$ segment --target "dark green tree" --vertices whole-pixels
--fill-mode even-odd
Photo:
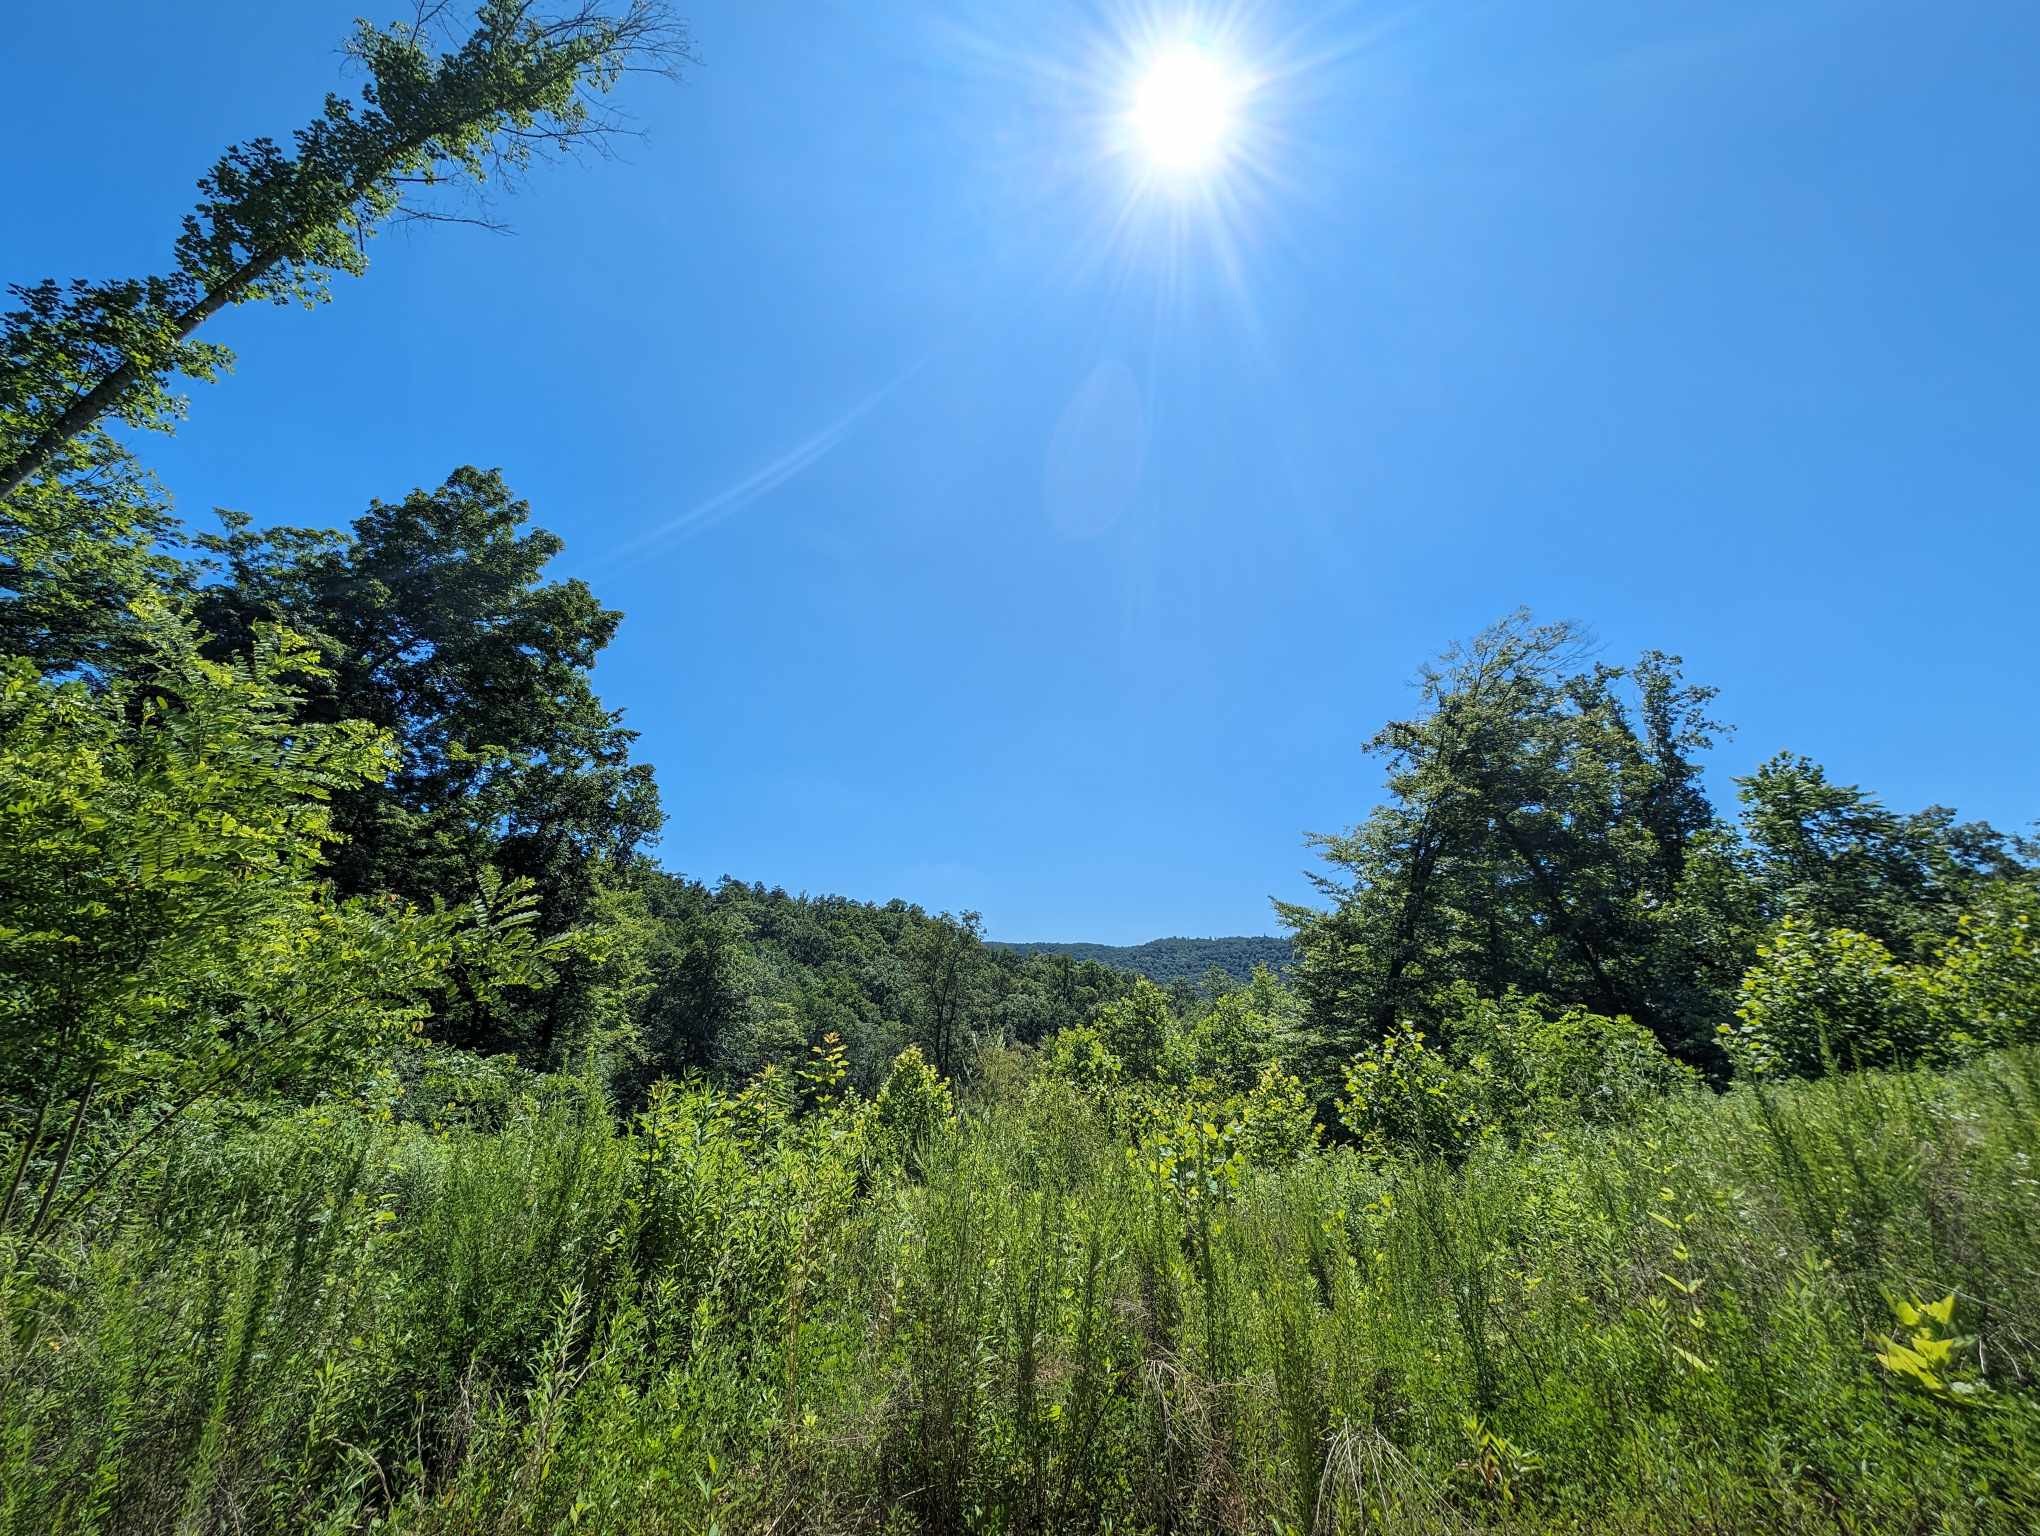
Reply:
[[[2032,845],[1981,822],[1958,823],[1952,810],[1937,805],[1911,814],[1894,813],[1861,787],[1832,783],[1822,768],[1805,757],[1781,752],[1738,783],[1752,861],[1770,916],[1793,915],[1814,929],[1849,929],[1873,936],[1904,959],[1923,960],[1994,879],[2031,880],[2035,873]]]
[[[967,911],[952,919],[946,912],[922,932],[913,952],[913,970],[920,994],[919,1033],[931,1052],[938,1074],[953,1079],[971,1032],[983,966],[982,923],[978,912]]]
[[[1674,1050],[1705,1055],[1719,996],[1734,985],[1740,950],[1728,914],[1689,907],[1688,889],[1725,902],[1735,889],[1735,865],[1700,783],[1696,757],[1722,728],[1707,714],[1714,690],[1685,682],[1677,658],[1650,651],[1626,669],[1593,661],[1590,637],[1573,624],[1536,624],[1521,612],[1446,653],[1418,676],[1422,711],[1383,728],[1368,745],[1387,765],[1388,801],[1351,832],[1311,839],[1335,872],[1316,877],[1330,909],[1277,904],[1296,934],[1298,981],[1320,1052],[1343,1053],[1390,1033],[1400,1020],[1435,1024],[1446,990],[1463,979],[1489,997],[1514,989],[1637,1019]],[[1709,878],[1689,879],[1698,863]]]
[[[654,1075],[710,1070],[717,1064],[720,1046],[732,1036],[742,1019],[751,987],[750,952],[741,915],[714,905],[700,889],[669,877],[655,877],[653,903],[662,920],[661,936],[651,956],[656,981],[644,1014],[642,1037],[647,1062]]]
[[[621,620],[580,582],[545,580],[544,568],[561,546],[555,535],[525,526],[530,512],[495,473],[462,468],[438,488],[373,506],[344,534],[289,528],[257,530],[236,516],[222,535],[203,537],[211,579],[197,591],[199,611],[221,654],[241,650],[254,626],[274,618],[313,638],[325,658],[325,677],[309,689],[304,710],[310,721],[364,720],[389,732],[399,746],[398,764],[386,780],[335,797],[334,821],[342,836],[327,869],[343,892],[391,891],[420,902],[467,900],[486,869],[532,882],[547,935],[587,923],[604,873],[628,867],[656,834],[661,819],[650,769],[629,759],[633,733],[594,694],[589,671]],[[523,1050],[542,1062],[578,1036],[586,990],[566,963],[561,984],[535,1003],[455,999],[438,1024],[455,1043]]]

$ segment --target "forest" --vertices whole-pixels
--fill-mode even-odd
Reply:
[[[1317,900],[1277,907],[1287,938],[1101,946],[992,943],[979,916],[684,877],[660,862],[660,789],[591,674],[625,617],[549,567],[563,548],[501,470],[460,464],[329,529],[234,515],[185,523],[143,453],[232,362],[205,323],[234,305],[345,304],[378,232],[602,142],[612,90],[690,61],[687,31],[650,0],[556,14],[485,0],[472,23],[361,27],[348,47],[367,87],[326,101],[287,145],[259,138],[223,152],[154,276],[17,283],[0,361],[0,1536],[80,1532],[2022,1532],[2040,1523],[2040,847],[2020,833],[1885,799],[1782,749],[1716,800],[1702,771],[1729,705],[1666,650],[1613,661],[1584,625],[1513,612],[1422,664],[1410,711],[1373,729],[1347,829],[1312,834]]]
[[[1214,969],[1230,982],[1248,982],[1258,966],[1280,973],[1289,967],[1292,955],[1287,940],[1279,937],[1235,936],[1209,939],[1165,938],[1132,945],[1042,942],[1005,943],[999,946],[1024,953],[1062,955],[1141,975],[1160,985],[1203,982]]]

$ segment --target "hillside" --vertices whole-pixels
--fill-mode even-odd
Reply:
[[[996,947],[1026,954],[1053,954],[1098,963],[1119,971],[1142,975],[1164,986],[1177,980],[1196,980],[1214,966],[1239,982],[1247,981],[1258,964],[1280,973],[1291,965],[1292,951],[1289,939],[1269,936],[1235,936],[1214,938],[1162,938],[1129,947],[1076,942],[997,943]]]

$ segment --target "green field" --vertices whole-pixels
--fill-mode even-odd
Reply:
[[[815,1077],[798,1118],[767,1096],[672,1092],[627,1124],[582,1084],[548,1078],[425,1123],[322,1110],[196,1124],[78,1238],[35,1253],[6,1250],[0,1530],[740,1531],[745,1530],[2023,1531],[2040,1515],[2040,1407],[2030,1392],[2040,1329],[2040,1053],[2016,1049],[1946,1073],[1861,1073],[1781,1090],[1688,1093],[1622,1129],[1481,1146],[1459,1166],[1334,1150],[1258,1164],[1241,1129],[1143,1118],[1046,1077],[908,1139],[904,1089],[876,1109]],[[1952,1317],[1909,1312],[1953,1295]]]

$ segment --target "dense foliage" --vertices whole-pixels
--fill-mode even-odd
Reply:
[[[1350,832],[1313,838],[1332,871],[1317,878],[1329,908],[1280,907],[1295,932],[1297,982],[1318,1034],[1343,1053],[1408,1023],[1431,1028],[1453,1010],[1465,985],[1490,998],[1516,991],[1635,1020],[1673,1054],[1718,1076],[1727,1069],[1713,1045],[1769,932],[1788,920],[1810,931],[1858,933],[1906,958],[1924,958],[1959,931],[1965,914],[2015,897],[2035,881],[2034,845],[1938,807],[1899,815],[1858,787],[1837,785],[1806,759],[1782,753],[1740,781],[1741,824],[1731,824],[1706,797],[1697,756],[1727,728],[1710,716],[1716,690],[1685,681],[1677,657],[1650,651],[1625,668],[1599,660],[1578,625],[1536,623],[1520,612],[1447,653],[1420,674],[1421,713],[1383,728],[1369,746],[1387,765],[1388,799]]]
[[[1255,1145],[1240,1119],[1199,1111],[1133,1120],[1051,1076],[954,1120],[924,1063],[908,1058],[874,1102],[843,1093],[828,1065],[738,1094],[663,1085],[634,1120],[618,1120],[584,1082],[537,1078],[420,1120],[389,1096],[263,1116],[209,1115],[63,1246],[0,1259],[0,1530],[434,1531],[971,1530],[2021,1532],[2040,1514],[2040,1420],[2031,1170],[2040,1153],[2040,1059],[2025,1049],[1942,1075],[1867,1075],[1666,1100],[1631,1123],[1476,1144],[1457,1162]]]
[[[898,900],[881,906],[834,898],[807,898],[726,878],[713,887],[649,870],[636,879],[649,911],[649,987],[640,1007],[625,1070],[641,1080],[693,1070],[736,1084],[772,1062],[797,1063],[825,1033],[841,1038],[854,1084],[871,1093],[902,1049],[918,1044],[945,1077],[975,1073],[979,1042],[1030,1045],[1084,1020],[1131,985],[1130,979],[1100,966],[1056,956],[1021,956],[979,940],[974,913],[953,920]]]
[[[652,861],[663,818],[650,772],[590,679],[622,616],[546,569],[561,547],[496,471],[465,467],[327,531],[233,518],[188,533],[113,423],[167,429],[174,377],[211,378],[227,359],[193,332],[226,304],[314,297],[426,183],[490,177],[604,128],[603,95],[633,69],[671,63],[679,35],[645,0],[560,14],[486,0],[470,36],[442,37],[443,7],[354,43],[371,83],[297,136],[228,151],[159,278],[17,287],[0,352],[0,1533],[265,1531],[1206,1530],[2025,1530],[2040,1516],[2040,1241],[2031,1218],[2040,1135],[2040,880],[2031,843],[1937,808],[1902,814],[1788,753],[1741,780],[1733,819],[1708,798],[1699,761],[1727,729],[1673,655],[1608,664],[1578,627],[1512,616],[1424,669],[1418,711],[1375,736],[1386,797],[1351,830],[1321,837],[1323,906],[1280,908],[1294,939],[1165,940],[1137,947],[989,944],[978,917],[684,878]]]

